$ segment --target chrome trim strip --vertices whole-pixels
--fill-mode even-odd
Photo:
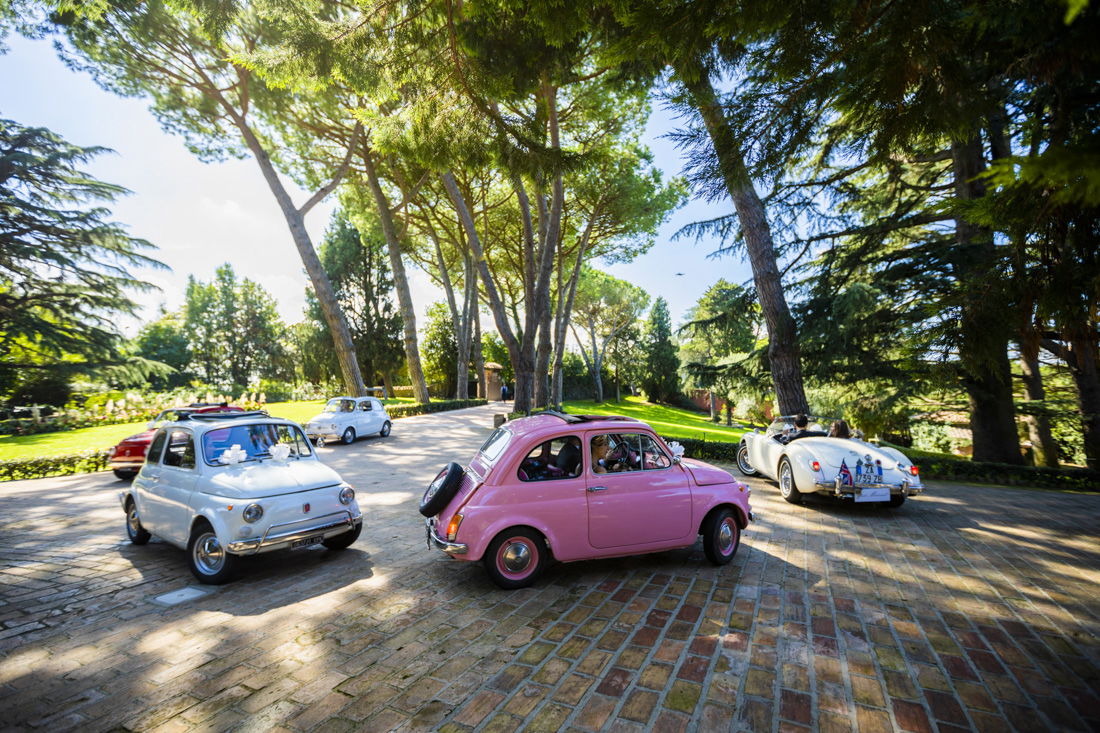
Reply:
[[[468,551],[468,545],[460,543],[455,543],[447,541],[439,537],[434,531],[431,518],[426,518],[425,522],[430,542],[437,548],[448,554],[466,554]]]
[[[305,520],[283,523],[269,527],[262,537],[230,542],[227,546],[228,551],[240,554],[251,554],[270,549],[321,533],[326,533],[336,529],[349,530],[358,522],[362,520],[362,513],[354,517],[349,510],[323,515],[310,520],[314,520],[340,516],[341,520],[315,524],[291,531],[272,535],[271,531],[277,528],[298,524]]]

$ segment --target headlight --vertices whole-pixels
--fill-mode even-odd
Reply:
[[[340,502],[345,505],[349,505],[354,500],[355,494],[354,490],[350,486],[346,486],[340,490],[339,497]]]
[[[263,509],[259,504],[253,503],[245,507],[242,513],[242,516],[245,521],[249,523],[254,523],[263,517]]]

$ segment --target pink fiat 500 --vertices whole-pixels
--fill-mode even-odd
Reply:
[[[693,545],[701,534],[707,559],[719,565],[729,563],[738,549],[741,532],[753,517],[749,504],[750,490],[725,471],[697,460],[682,459],[647,424],[627,417],[586,416],[547,412],[509,422],[492,433],[466,468],[450,462],[425,491],[419,507],[426,520],[428,544],[459,560],[482,561],[491,580],[509,590],[534,583],[551,557],[564,562],[656,552]]]

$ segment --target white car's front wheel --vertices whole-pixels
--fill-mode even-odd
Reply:
[[[743,475],[750,476],[754,476],[759,472],[754,468],[749,460],[749,450],[747,444],[742,443],[739,447],[736,456],[736,461],[738,468]]]
[[[348,427],[343,433],[341,437],[341,442],[346,445],[355,442],[356,434],[354,428]]]
[[[231,580],[236,570],[239,559],[237,555],[228,552],[218,539],[211,526],[202,521],[193,529],[188,546],[188,556],[191,572],[201,583],[216,585],[223,584]]]
[[[793,468],[788,458],[784,456],[780,461],[779,468],[779,484],[782,497],[788,502],[794,504],[802,503],[802,494],[797,488],[793,472]]]

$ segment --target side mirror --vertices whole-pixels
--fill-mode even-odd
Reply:
[[[676,455],[672,457],[672,462],[675,466],[676,465],[680,464],[682,460],[682,456],[678,455]]]

